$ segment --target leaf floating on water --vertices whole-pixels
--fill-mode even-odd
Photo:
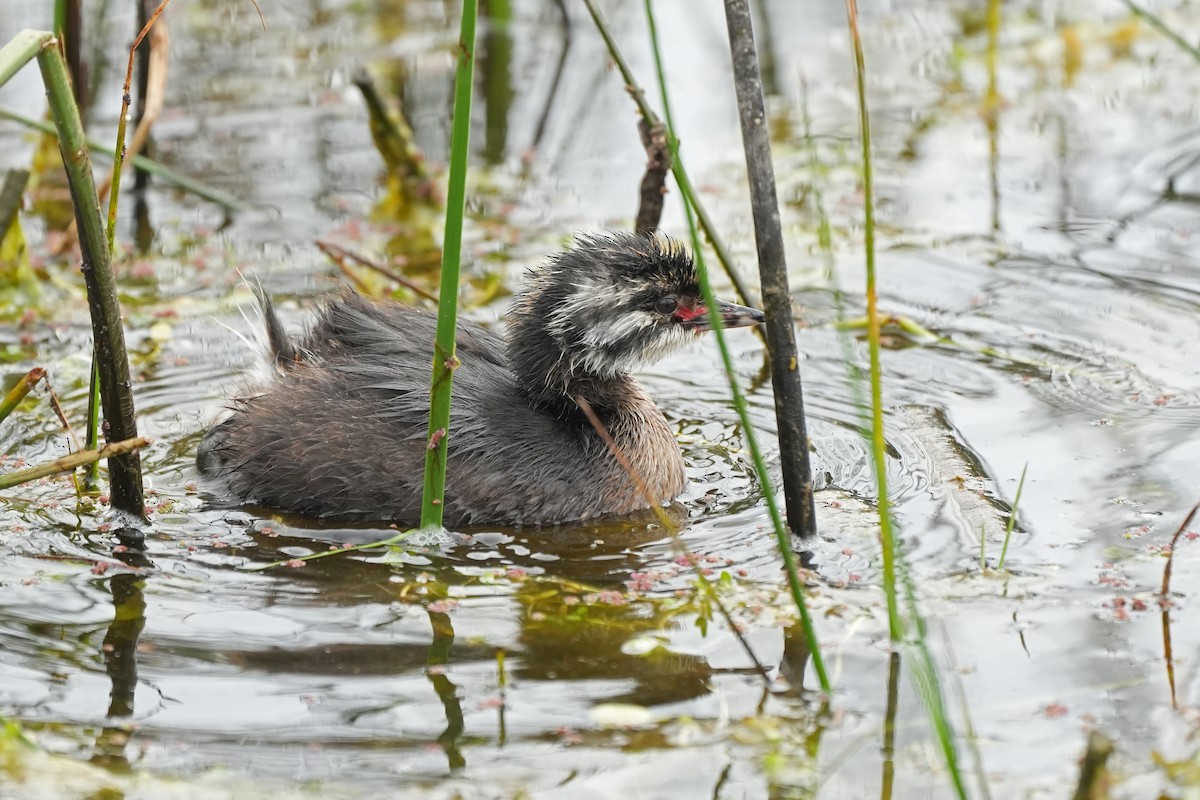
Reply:
[[[598,705],[592,708],[589,715],[593,723],[605,728],[619,728],[642,727],[654,723],[654,716],[648,708],[633,704],[609,703]]]

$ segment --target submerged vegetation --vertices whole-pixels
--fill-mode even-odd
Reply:
[[[797,9],[726,0],[736,64],[737,98],[726,58],[694,63],[696,42],[660,33],[720,19],[646,0],[641,15],[590,0],[523,11],[505,2],[476,3],[383,2],[313,14],[311,40],[280,37],[282,10],[236,3],[232,18],[176,0],[182,30],[237,65],[172,90],[205,98],[202,110],[142,108],[130,153],[124,140],[127,109],[166,78],[121,76],[80,56],[116,35],[66,1],[53,22],[20,10],[55,33],[0,33],[0,87],[37,59],[53,113],[0,98],[3,142],[40,131],[0,190],[0,345],[12,371],[1,408],[6,566],[0,567],[0,642],[10,654],[0,695],[0,786],[70,796],[242,793],[360,796],[521,797],[559,790],[600,796],[1191,797],[1200,789],[1192,583],[1196,486],[1194,347],[1200,310],[1200,254],[1191,238],[1196,193],[1194,31],[1184,15],[1131,3],[1055,17],[1031,4],[919,8],[916,21],[846,6],[846,19],[800,56],[779,41]],[[717,347],[648,377],[683,445],[693,488],[672,508],[553,530],[441,530],[458,312],[477,313],[520,285],[520,271],[577,227],[631,227],[689,233]],[[334,288],[323,253],[356,288],[439,305],[421,531],[341,529],[224,505],[196,481],[192,461],[199,435],[253,355],[234,340],[255,327],[231,314],[252,274],[297,322],[293,304]],[[768,292],[772,348],[722,333],[713,286],[754,298],[742,278],[753,255],[782,264],[785,243],[792,267]],[[300,91],[283,79],[273,94],[255,65],[272,46],[288,72],[332,74]],[[775,404],[771,378],[803,371],[812,418],[806,433],[798,399]],[[89,153],[116,153],[105,227]],[[138,41],[174,21],[152,2],[139,9]],[[105,419],[81,445],[71,427],[92,405]],[[108,458],[103,489],[92,490],[78,467]],[[183,49],[179,57],[200,74],[223,59]],[[153,42],[160,71],[171,46],[164,27]],[[85,138],[79,114],[93,94],[93,135]],[[144,172],[122,189],[125,157]],[[728,143],[746,136],[745,168]],[[662,119],[642,85],[657,85]],[[289,196],[312,173],[303,204]],[[799,352],[776,337],[798,331]],[[722,91],[696,88],[716,74]]]

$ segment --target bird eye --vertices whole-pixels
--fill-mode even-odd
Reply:
[[[673,296],[668,295],[661,298],[656,302],[655,307],[656,311],[665,315],[673,313],[678,308],[678,300]]]

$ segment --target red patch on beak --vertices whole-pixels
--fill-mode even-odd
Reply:
[[[700,317],[707,315],[708,311],[704,306],[698,306],[694,308],[682,307],[677,308],[675,315],[676,319],[682,322],[688,322]]]

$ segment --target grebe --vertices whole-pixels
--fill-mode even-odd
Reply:
[[[710,327],[692,259],[680,243],[660,235],[609,234],[580,236],[573,247],[528,273],[529,287],[512,305],[507,320],[507,340],[476,324],[459,324],[448,453],[444,523],[450,527],[477,524],[550,525],[648,509],[647,500],[593,428],[575,398],[585,398],[645,484],[657,505],[673,500],[685,487],[684,463],[674,435],[656,404],[630,373],[694,340]],[[436,314],[394,303],[375,303],[349,292],[322,307],[308,333],[296,343],[288,338],[265,293],[260,298],[277,375],[261,392],[234,399],[231,416],[207,431],[199,448],[198,467],[242,501],[292,514],[344,522],[394,522],[408,527],[419,522],[428,421],[429,387]],[[764,320],[760,310],[721,302],[718,310],[726,327],[753,326]]]

